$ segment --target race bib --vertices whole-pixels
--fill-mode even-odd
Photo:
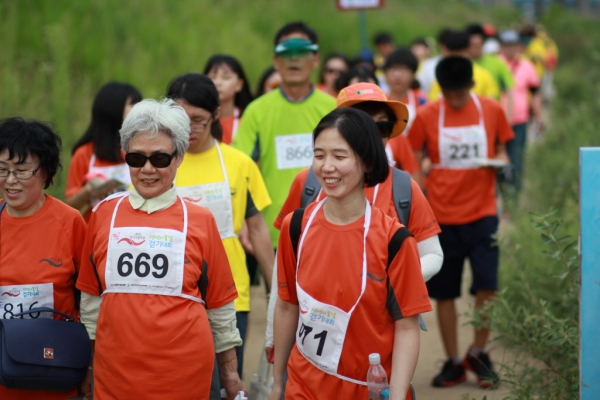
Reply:
[[[41,307],[54,308],[53,287],[53,283],[46,283],[42,284],[18,285],[0,286],[0,318],[5,319],[11,319],[15,314]],[[19,317],[22,319],[33,319],[41,317],[44,318],[52,318],[52,313],[38,313],[40,312]]]
[[[443,130],[440,137],[440,157],[442,166],[450,168],[474,168],[476,165],[476,161],[487,156],[487,146],[485,134],[478,126],[473,126],[454,130],[448,129]]]
[[[349,320],[349,315],[336,308],[308,300],[308,302],[301,301],[300,310],[301,313],[296,338],[296,342],[299,349],[306,358],[323,370],[331,372],[336,372],[341,354]],[[312,305],[305,308],[302,307],[312,303]]]
[[[146,293],[170,295],[176,295],[181,294],[183,271],[182,255],[178,253],[185,249],[185,239],[181,232],[159,228],[156,233],[150,228],[117,228],[111,231],[110,242],[110,261],[107,265],[106,276],[107,291],[126,293]]]
[[[313,155],[312,133],[304,133],[300,134],[277,136],[275,140],[277,159],[277,168],[281,170],[285,169],[302,168],[309,167],[312,165]]]

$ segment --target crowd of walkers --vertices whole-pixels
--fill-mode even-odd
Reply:
[[[253,94],[240,60],[221,53],[208,58],[202,73],[186,73],[167,82],[163,100],[144,99],[140,91],[128,83],[110,82],[100,88],[93,103],[90,124],[72,150],[64,202],[44,193],[60,168],[61,139],[47,124],[15,117],[0,120],[0,265],[0,313],[8,320],[19,311],[48,307],[84,324],[93,350],[84,381],[68,392],[0,385],[1,399],[68,399],[80,394],[90,399],[205,399],[234,398],[246,390],[241,380],[245,346],[265,346],[265,359],[274,364],[270,399],[368,399],[367,373],[370,353],[377,353],[389,380],[389,399],[415,398],[411,382],[418,358],[423,313],[431,311],[433,298],[446,361],[431,385],[445,388],[465,381],[470,370],[482,388],[495,388],[500,381],[486,350],[488,328],[476,327],[469,349],[459,349],[455,300],[461,296],[463,268],[467,259],[472,270],[471,292],[479,309],[492,299],[498,289],[499,250],[497,240],[500,192],[506,205],[517,201],[523,182],[523,161],[529,131],[543,132],[542,102],[552,97],[552,72],[558,62],[557,48],[541,27],[499,30],[482,24],[440,30],[437,40],[419,37],[399,47],[389,32],[374,36],[375,52],[363,50],[355,58],[336,52],[320,58],[318,33],[301,21],[285,24],[274,36],[272,65],[264,70]],[[246,343],[251,287],[262,276],[270,296],[265,343]],[[20,316],[27,319],[64,318],[46,311]],[[318,69],[318,84],[310,81]]]

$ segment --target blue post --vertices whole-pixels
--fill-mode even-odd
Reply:
[[[580,310],[580,400],[595,400],[600,399],[600,301],[600,148],[580,148],[580,208],[581,230],[581,287]]]
[[[368,38],[367,29],[366,14],[364,9],[359,9],[361,10],[358,10],[359,21],[359,25],[361,40],[361,44],[362,50],[368,50],[369,46],[368,45]]]

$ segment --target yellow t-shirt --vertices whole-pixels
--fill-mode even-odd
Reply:
[[[234,232],[239,235],[243,225],[249,205],[248,201],[249,193],[255,209],[260,212],[272,203],[261,175],[256,164],[247,156],[241,152],[225,144],[219,143],[229,181],[232,198]],[[216,145],[207,151],[197,154],[186,153],[183,161],[177,172],[176,187],[193,186],[224,181],[222,170]],[[228,258],[239,297],[233,302],[237,311],[250,311],[250,284],[245,255],[242,245],[236,236],[222,240]]]
[[[473,64],[473,79],[475,83],[472,92],[479,95],[499,100],[500,96],[500,90],[495,80],[491,74],[482,67],[476,64]],[[441,89],[436,79],[428,94],[428,99],[431,101],[435,101],[439,99],[441,93]]]

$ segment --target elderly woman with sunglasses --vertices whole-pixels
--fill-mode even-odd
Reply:
[[[94,399],[131,398],[155,399],[176,398],[209,399],[213,371],[215,346],[223,350],[217,353],[221,381],[231,400],[243,387],[236,370],[235,349],[241,342],[236,326],[234,301],[237,293],[216,223],[210,211],[184,201],[177,196],[173,181],[188,145],[190,121],[183,109],[171,100],[145,100],[135,105],[123,123],[121,141],[133,186],[128,192],[111,196],[95,207],[92,213],[83,251],[83,263],[77,285],[82,291],[82,320],[89,332],[95,352],[93,364]],[[88,384],[85,391],[89,398],[91,391]]]

